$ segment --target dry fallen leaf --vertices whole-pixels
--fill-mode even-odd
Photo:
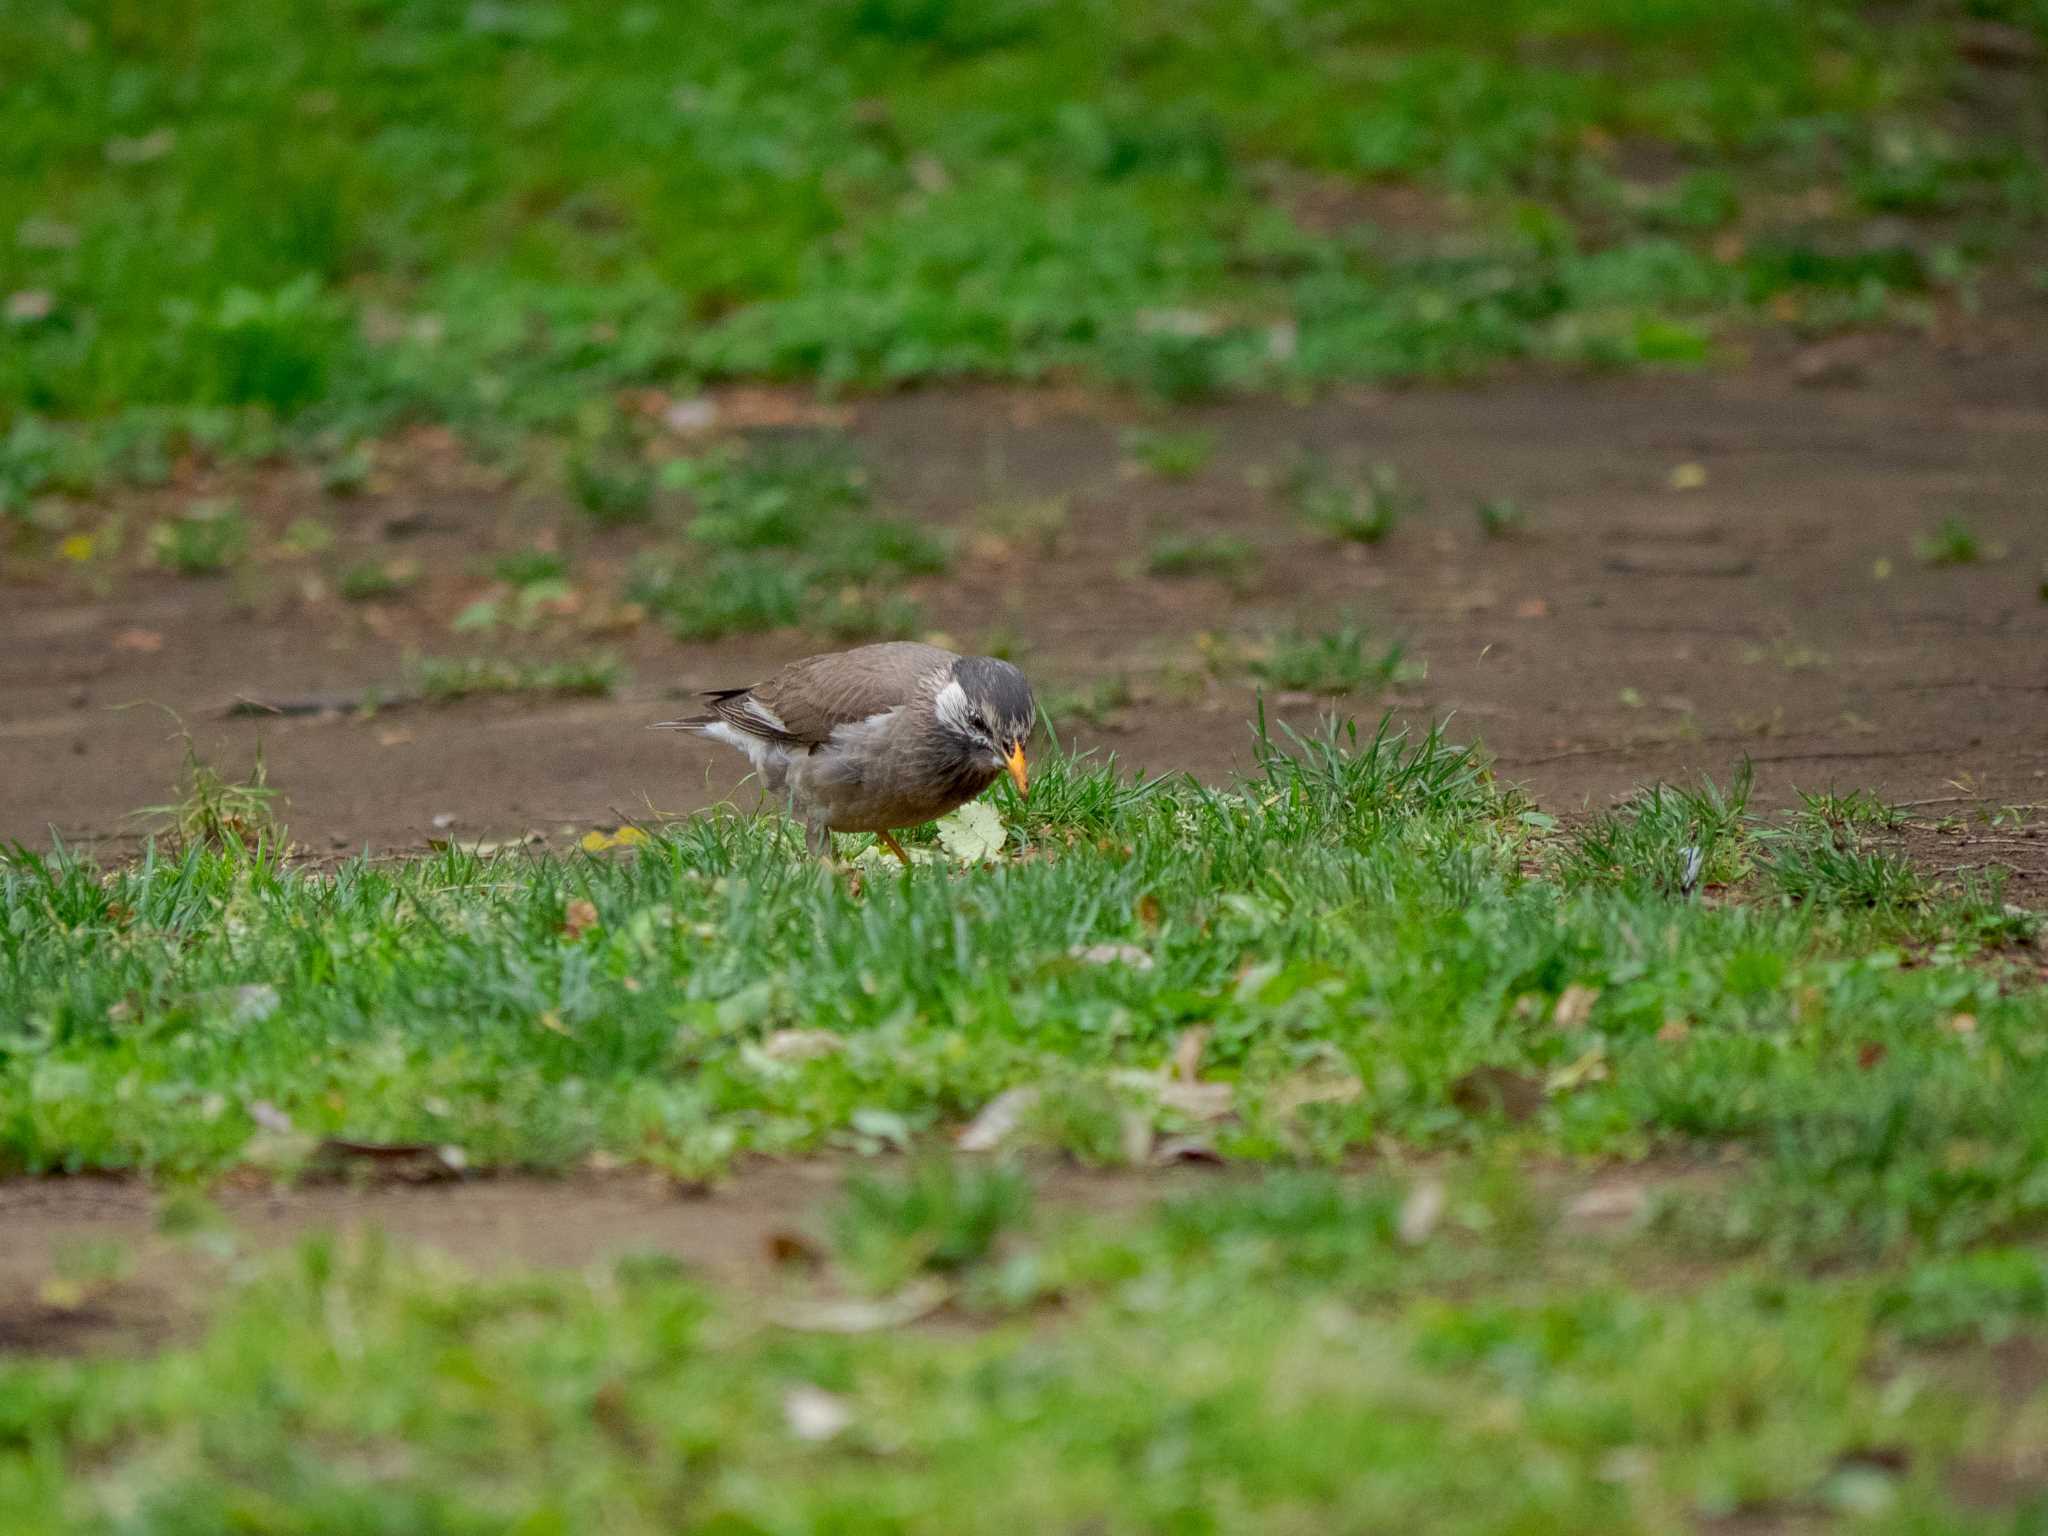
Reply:
[[[760,1044],[761,1054],[776,1062],[797,1062],[815,1059],[844,1050],[845,1038],[832,1032],[819,1029],[785,1028],[770,1033]]]
[[[1295,1074],[1275,1085],[1266,1095],[1265,1104],[1268,1111],[1281,1118],[1289,1117],[1304,1106],[1322,1103],[1344,1104],[1355,1101],[1363,1092],[1363,1083],[1355,1074],[1340,1070],[1323,1069]]]
[[[1232,1113],[1234,1105],[1234,1086],[1224,1082],[1170,1081],[1159,1084],[1157,1092],[1160,1104],[1194,1120],[1209,1120],[1225,1118]]]
[[[764,1250],[769,1262],[779,1267],[800,1268],[810,1270],[822,1269],[826,1256],[818,1246],[803,1234],[785,1229],[778,1229],[768,1233],[764,1239]]]
[[[956,1136],[955,1145],[960,1151],[985,1152],[994,1150],[1015,1133],[1039,1102],[1041,1091],[1035,1086],[1021,1085],[1004,1091],[988,1102]]]
[[[600,920],[598,911],[594,903],[587,899],[577,898],[566,904],[561,932],[571,940],[578,940],[590,929],[599,925]]]
[[[1656,1037],[1659,1042],[1669,1044],[1683,1043],[1690,1035],[1690,1024],[1684,1019],[1675,1017],[1666,1020],[1659,1028]]]
[[[1397,1234],[1401,1242],[1408,1246],[1420,1246],[1433,1234],[1440,1220],[1446,1204],[1446,1191],[1441,1179],[1424,1178],[1417,1181],[1405,1198],[1397,1220]]]
[[[1591,1188],[1573,1198],[1565,1207],[1564,1215],[1567,1225],[1583,1228],[1632,1221],[1641,1215],[1648,1203],[1648,1197],[1642,1185],[1634,1183],[1617,1183]]]
[[[1515,617],[1522,619],[1539,619],[1549,616],[1549,606],[1546,600],[1540,597],[1529,597],[1518,602],[1515,609]]]
[[[1561,1031],[1575,1031],[1584,1027],[1589,1020],[1593,1007],[1600,995],[1600,989],[1576,983],[1567,986],[1559,998],[1552,1016],[1552,1026]]]
[[[799,1440],[814,1444],[829,1441],[845,1431],[853,1423],[853,1411],[847,1400],[807,1382],[791,1388],[783,1395],[782,1406],[785,1423],[792,1435]]]
[[[1704,466],[1696,462],[1687,462],[1674,467],[1669,476],[1669,484],[1673,490],[1688,491],[1702,488],[1708,483],[1708,475]]]
[[[1152,969],[1154,963],[1152,957],[1143,949],[1131,944],[1078,945],[1069,950],[1069,957],[1085,964],[1106,965],[1122,964],[1141,971]]]
[[[952,1290],[943,1282],[929,1278],[913,1282],[890,1297],[875,1299],[829,1299],[791,1303],[771,1312],[771,1321],[795,1331],[838,1334],[859,1334],[907,1325],[933,1313],[948,1302]]]

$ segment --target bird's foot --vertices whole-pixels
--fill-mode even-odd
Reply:
[[[889,830],[882,830],[877,835],[879,841],[898,858],[906,869],[911,867],[912,861],[909,855]]]

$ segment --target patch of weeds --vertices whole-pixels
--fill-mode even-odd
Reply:
[[[1095,680],[1078,688],[1051,691],[1044,695],[1040,707],[1041,714],[1054,728],[1076,721],[1099,728],[1118,716],[1133,703],[1133,695],[1128,677],[1120,673]]]
[[[1123,436],[1123,451],[1145,471],[1161,479],[1186,480],[1197,476],[1207,465],[1218,446],[1214,432],[1199,429],[1180,431],[1141,428],[1128,431]]]
[[[794,625],[802,620],[808,588],[802,574],[787,563],[756,555],[724,554],[709,561],[672,555],[649,555],[637,561],[627,582],[627,597],[641,604],[679,640],[709,640],[736,633],[753,633]]]
[[[1959,517],[1946,517],[1932,532],[1915,539],[1915,554],[1922,563],[1934,566],[1954,566],[1978,563],[1986,557],[1987,549],[1972,528]]]
[[[1405,648],[1398,642],[1376,644],[1366,629],[1349,622],[1336,630],[1316,631],[1293,630],[1266,638],[1248,664],[1254,677],[1266,685],[1283,690],[1334,695],[1356,692],[1414,679],[1416,665],[1405,659]]]
[[[1726,790],[1703,776],[1695,787],[1658,784],[1640,791],[1621,809],[1599,814],[1571,834],[1559,866],[1559,876],[1568,887],[1589,886],[1666,895],[1688,893],[1704,886],[1733,884],[1750,872],[1754,829],[1748,809],[1754,770],[1745,758]]]
[[[266,763],[259,744],[247,778],[232,781],[199,754],[190,734],[181,724],[178,735],[183,744],[183,762],[173,801],[132,812],[133,817],[154,819],[153,833],[170,838],[180,848],[234,853],[287,847],[288,837],[276,811],[277,791],[268,784]]]
[[[478,695],[539,694],[608,698],[624,680],[624,666],[614,654],[601,652],[582,657],[552,662],[527,662],[500,658],[418,656],[408,659],[407,672],[409,685],[420,697],[441,702]]]
[[[850,1179],[830,1223],[834,1252],[843,1266],[866,1287],[879,1293],[896,1289],[921,1272],[958,1273],[989,1258],[1000,1236],[1023,1226],[1030,1214],[1031,1188],[1019,1173],[1005,1166],[939,1156],[925,1156],[900,1177],[860,1174]]]
[[[526,588],[539,585],[565,582],[569,572],[569,561],[558,550],[536,547],[505,552],[492,560],[490,570],[495,579],[515,588]]]
[[[319,467],[319,484],[324,493],[337,498],[346,498],[358,495],[366,488],[374,469],[374,462],[367,447],[356,445],[327,459]]]
[[[982,508],[977,517],[978,525],[990,535],[1043,557],[1055,556],[1071,525],[1070,499],[1063,494],[995,502]]]
[[[1343,476],[1312,460],[1297,467],[1286,480],[1286,493],[1298,516],[1315,528],[1340,539],[1369,544],[1383,542],[1403,520],[1421,511],[1425,499],[1389,464],[1374,464],[1359,478]]]
[[[280,553],[293,558],[305,558],[319,555],[332,548],[337,539],[332,527],[318,518],[301,517],[294,520],[286,529],[279,542],[278,549]]]
[[[591,521],[604,528],[643,524],[651,520],[656,486],[656,471],[629,448],[601,441],[579,444],[565,459],[565,473],[571,495]]]
[[[418,561],[409,559],[396,559],[380,562],[365,562],[352,565],[342,571],[337,580],[337,590],[344,599],[353,602],[384,600],[401,595],[420,580],[423,571]]]
[[[237,501],[221,498],[195,501],[180,515],[158,522],[151,530],[149,547],[153,558],[160,567],[187,576],[215,575],[226,571],[246,556],[251,529]]]
[[[1799,815],[1813,825],[1825,829],[1849,829],[1868,828],[1883,831],[1895,831],[1905,826],[1910,818],[1904,808],[1891,804],[1869,790],[1858,789],[1851,791],[1798,792],[1801,804]]]
[[[1132,1133],[1133,1106],[1109,1084],[1097,1078],[1068,1073],[1044,1088],[1027,1118],[1032,1141],[1042,1146],[1055,1149],[1084,1167],[1100,1169],[1129,1166],[1138,1140]]]
[[[1864,847],[1851,836],[1826,828],[1801,827],[1771,835],[1769,855],[1762,862],[1762,870],[1773,889],[1792,901],[1821,908],[1893,911],[1923,904],[1930,894],[1922,877],[1902,852]]]
[[[1528,515],[1519,502],[1507,497],[1495,497],[1480,501],[1476,506],[1476,518],[1482,534],[1487,539],[1504,539],[1521,535],[1528,530]]]
[[[945,569],[951,555],[945,538],[912,523],[872,515],[865,472],[842,439],[805,437],[672,461],[663,471],[664,484],[687,493],[697,509],[687,531],[693,550],[673,550],[643,557],[629,578],[628,594],[680,639],[702,639],[800,624],[839,639],[894,637],[914,633],[920,621],[916,605],[905,596],[885,591],[889,584]]]
[[[1146,570],[1151,575],[1173,578],[1210,577],[1238,589],[1250,584],[1260,563],[1256,546],[1240,535],[1218,533],[1207,535],[1166,534],[1154,540],[1147,552]]]
[[[812,550],[807,565],[814,581],[862,582],[943,572],[951,561],[947,541],[937,533],[903,521],[866,517],[846,522],[808,541]]]
[[[914,601],[898,595],[878,595],[859,588],[847,588],[821,596],[814,594],[803,616],[804,625],[846,643],[907,638],[916,634],[922,626],[922,611]]]

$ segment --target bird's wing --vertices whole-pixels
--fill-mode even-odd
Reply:
[[[910,702],[926,677],[949,668],[958,657],[947,650],[915,642],[889,642],[798,659],[765,681],[750,688],[718,691],[705,695],[711,713],[701,721],[683,724],[720,722],[751,735],[792,747],[815,747],[828,740],[835,729],[868,719]]]

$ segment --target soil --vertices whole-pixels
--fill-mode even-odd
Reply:
[[[573,1174],[555,1178],[501,1175],[419,1184],[382,1180],[290,1186],[233,1175],[210,1195],[232,1248],[162,1231],[163,1196],[140,1177],[0,1179],[0,1353],[74,1354],[157,1346],[198,1326],[218,1285],[223,1252],[262,1253],[323,1231],[351,1241],[374,1231],[403,1245],[430,1248],[471,1269],[578,1268],[630,1254],[667,1254],[744,1306],[814,1294],[830,1280],[815,1273],[825,1254],[824,1218],[850,1171],[846,1159],[823,1157],[800,1162],[751,1164],[714,1187],[683,1186],[662,1175],[636,1171]],[[1132,1171],[1096,1170],[1049,1163],[1032,1174],[1039,1207],[1109,1216],[1141,1211],[1190,1187],[1238,1175],[1198,1166]],[[118,1253],[118,1263],[93,1266],[92,1254]]]
[[[1963,350],[1870,336],[1724,375],[1520,380],[1469,390],[1352,392],[1310,404],[1245,402],[1178,412],[1171,425],[1214,432],[1219,451],[1192,480],[1135,474],[1119,450],[1123,430],[1163,419],[1131,404],[1068,392],[933,391],[862,401],[840,411],[891,508],[962,532],[955,569],[913,588],[934,629],[969,647],[1009,636],[1044,695],[1121,674],[1135,701],[1070,735],[1135,767],[1221,776],[1248,763],[1254,692],[1241,669],[1204,670],[1215,643],[1353,617],[1427,665],[1426,678],[1379,697],[1268,696],[1269,715],[1306,729],[1332,708],[1370,720],[1384,708],[1480,742],[1547,809],[1599,808],[1642,782],[1755,764],[1763,804],[1832,785],[1965,810],[2048,801],[2048,350]],[[158,704],[184,718],[203,756],[239,774],[260,745],[293,833],[307,849],[414,849],[433,837],[571,839],[596,825],[699,808],[739,792],[743,763],[717,745],[643,729],[697,689],[753,680],[808,646],[793,632],[687,646],[652,626],[583,634],[653,529],[591,533],[558,501],[498,485],[431,432],[388,446],[367,495],[334,500],[298,469],[203,472],[122,505],[131,530],[198,491],[233,491],[271,533],[311,512],[340,529],[342,545],[322,562],[264,560],[220,579],[181,578],[122,563],[109,579],[12,556],[0,592],[0,839],[132,848],[139,824],[124,813],[169,798],[183,751]],[[539,656],[611,645],[638,679],[606,699],[497,698],[354,713],[319,708],[399,683],[407,651],[476,649],[447,620],[488,586],[482,559],[562,528],[592,610],[522,642]],[[1297,523],[1274,483],[1305,452],[1342,464],[1392,463],[1430,502],[1380,546],[1337,545]],[[1256,542],[1262,563],[1247,588],[1142,574],[1145,547],[1162,531],[1233,532]],[[1989,842],[1950,847],[1950,864],[2015,863],[2017,899],[2041,901],[2048,835],[1979,827]],[[310,577],[347,561],[417,561],[425,576],[396,601],[351,605]],[[1069,525],[1050,554],[978,531],[990,505],[1064,496]],[[1949,516],[1964,520],[1987,549],[1976,565],[1925,565],[1914,542]],[[1529,514],[1526,535],[1483,538],[1474,505],[1504,495]],[[310,713],[227,719],[235,699],[285,702]]]
[[[1956,824],[1915,834],[1914,853],[1937,867],[2010,866],[2012,900],[2048,906],[2048,831],[1998,809],[2048,804],[2048,348],[1863,337],[1709,376],[1510,380],[1481,389],[1349,392],[1311,403],[1240,402],[1173,413],[1069,391],[914,392],[834,409],[874,470],[883,503],[962,534],[954,570],[912,588],[935,628],[967,647],[1010,636],[1043,695],[1123,675],[1134,700],[1070,734],[1131,766],[1220,777],[1249,764],[1254,692],[1240,669],[1211,667],[1218,648],[1278,628],[1356,621],[1405,644],[1427,677],[1381,696],[1267,698],[1268,715],[1306,730],[1328,711],[1449,724],[1550,811],[1579,814],[1650,781],[1756,765],[1758,802],[1785,805],[1798,789],[1866,788]],[[556,499],[511,487],[466,462],[445,436],[425,431],[384,446],[367,492],[338,500],[301,469],[200,470],[115,503],[131,533],[196,494],[236,494],[269,535],[310,513],[339,529],[339,548],[314,562],[268,558],[215,580],[0,558],[0,842],[81,844],[119,858],[137,845],[130,809],[168,800],[184,750],[160,704],[184,719],[202,756],[238,774],[260,747],[302,848],[407,851],[438,837],[571,843],[588,829],[739,797],[743,763],[715,745],[646,729],[696,689],[752,681],[806,647],[794,633],[688,646],[613,612],[620,578],[656,530],[589,531]],[[263,1246],[318,1228],[374,1225],[478,1263],[575,1264],[627,1247],[668,1251],[741,1290],[782,1285],[768,1241],[816,1212],[843,1170],[817,1163],[754,1169],[705,1199],[641,1175],[219,1193],[241,1242]],[[74,1179],[0,1184],[0,1352],[144,1344],[183,1329],[208,1288],[206,1260],[156,1232],[157,1196],[140,1182]],[[508,646],[541,657],[611,645],[638,679],[609,699],[507,698],[362,711],[328,707],[400,681],[407,652],[479,649],[447,621],[489,586],[485,557],[560,532],[586,607]],[[1274,486],[1304,453],[1355,466],[1389,462],[1430,504],[1377,547],[1337,545],[1300,526]],[[1144,549],[1162,531],[1231,532],[1255,541],[1263,559],[1248,587],[1144,576]],[[1175,483],[1132,472],[1119,445],[1132,425],[1213,431],[1219,451],[1195,478]],[[987,534],[989,507],[1065,497],[1069,524],[1048,552]],[[350,605],[331,595],[340,565],[404,558],[423,574],[398,600]],[[133,1264],[120,1282],[51,1291],[64,1254],[105,1239],[127,1245]],[[1095,1207],[1157,1198],[1179,1174],[1071,1180],[1051,1197]],[[1950,516],[1967,522],[1987,551],[1975,565],[1925,565],[1914,542]],[[1529,513],[1526,534],[1483,538],[1474,505],[1509,496]],[[805,419],[806,409],[757,390],[727,397],[728,415]],[[239,698],[306,709],[253,719],[228,713]]]

